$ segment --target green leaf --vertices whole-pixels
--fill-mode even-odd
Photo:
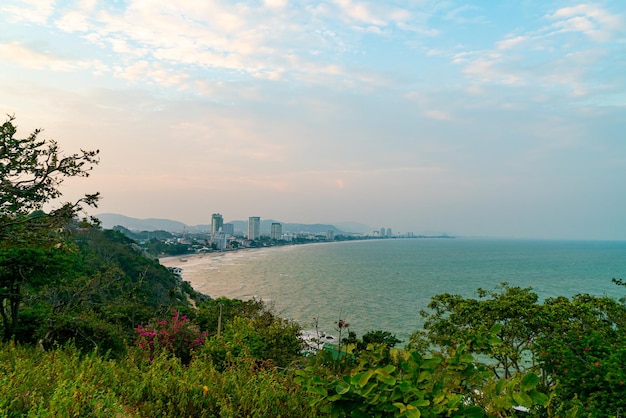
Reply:
[[[544,406],[548,403],[549,399],[549,398],[546,394],[539,392],[535,390],[533,390],[528,393],[529,395],[532,399],[535,404],[539,405]]]
[[[420,399],[410,402],[410,406],[411,405],[415,407],[425,407],[430,405],[430,401],[426,399]]]
[[[406,405],[402,403],[398,402],[394,402],[393,405],[399,409],[400,409],[400,413],[403,413],[406,409]]]
[[[361,392],[361,395],[365,397],[367,397],[372,390],[378,386],[375,382],[371,382],[363,388]]]
[[[368,404],[373,405],[377,404],[379,400],[380,396],[380,393],[376,393],[373,398],[367,401]]]
[[[461,355],[459,361],[463,363],[471,363],[474,359],[474,358],[471,354],[467,353]]]
[[[502,324],[498,323],[495,323],[490,330],[490,334],[494,335],[500,333],[502,329]]]
[[[533,373],[529,373],[524,376],[523,377],[520,384],[520,387],[522,391],[527,392],[530,390],[534,389],[538,384],[539,383],[539,379],[537,375]]]
[[[336,394],[342,395],[346,393],[350,390],[350,386],[348,385],[343,385],[340,383],[336,385],[335,390],[338,393]]]
[[[528,394],[524,393],[518,392],[513,394],[513,398],[516,403],[520,406],[523,406],[529,408],[532,406],[532,400],[531,398]]]
[[[388,374],[394,372],[396,369],[397,368],[393,365],[388,365],[384,367],[381,369],[383,370]]]
[[[421,366],[420,364],[420,368],[424,369],[425,368],[433,368],[442,362],[442,358],[440,357],[431,357],[433,358],[428,358],[423,360]]]
[[[396,380],[393,376],[387,375],[377,375],[377,379],[383,383],[390,386],[395,385],[396,381]]]
[[[420,373],[417,379],[417,382],[427,381],[428,380],[432,380],[432,373],[426,370],[421,372]]]
[[[494,394],[498,395],[502,394],[506,380],[504,379],[500,379],[497,383],[495,389],[496,393]]]
[[[495,346],[502,345],[503,343],[501,339],[497,337],[494,336],[494,337],[489,338],[488,343]]]
[[[421,413],[419,409],[417,408],[412,407],[411,405],[407,405],[406,414],[407,417],[412,418],[419,418],[421,417]]]
[[[368,383],[369,379],[371,378],[374,373],[374,371],[372,370],[368,370],[362,374],[358,381],[359,386],[363,387],[364,386]]]
[[[464,416],[467,418],[480,418],[484,417],[484,412],[482,408],[478,406],[474,406],[467,408],[464,412]]]

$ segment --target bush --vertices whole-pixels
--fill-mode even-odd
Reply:
[[[185,364],[189,363],[195,350],[204,344],[208,333],[202,332],[198,326],[192,323],[190,319],[185,315],[181,316],[177,310],[173,309],[171,318],[168,320],[161,320],[145,326],[139,325],[135,330],[138,335],[136,345],[148,354],[151,360],[154,359],[155,353],[159,350],[164,350],[170,354],[176,356]]]

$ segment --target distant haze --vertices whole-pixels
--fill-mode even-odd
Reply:
[[[431,231],[450,235],[580,239],[626,239],[626,10],[623,0],[588,2],[571,0],[485,1],[443,1],[301,0],[143,2],[138,0],[67,2],[7,0],[0,4],[0,113],[15,115],[19,138],[43,127],[42,138],[55,138],[66,153],[100,148],[101,163],[88,179],[73,179],[63,184],[64,199],[73,200],[85,193],[101,192],[103,199],[94,213],[121,213],[131,217],[173,219],[189,225],[210,224],[212,213],[223,213],[224,219],[245,220],[250,216],[306,224],[352,222],[402,233]]]
[[[138,219],[118,214],[106,213],[96,215],[104,229],[111,229],[117,226],[122,226],[131,230],[138,231],[151,231],[162,230],[172,232],[207,232],[211,230],[211,224],[197,225],[187,225],[178,221],[167,219],[158,219],[154,218],[144,219]],[[262,233],[269,233],[271,229],[271,224],[275,222],[281,223],[283,233],[325,233],[330,230],[337,234],[346,233],[354,233],[373,232],[367,226],[356,223],[351,223],[342,226],[349,226],[349,228],[343,229],[331,224],[314,224],[284,223],[274,220],[261,220],[260,229]],[[232,223],[236,234],[247,233],[248,220],[231,220],[226,223]]]

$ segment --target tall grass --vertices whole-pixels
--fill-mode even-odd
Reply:
[[[131,350],[128,357],[119,360],[109,359],[101,353],[83,354],[71,345],[44,352],[32,347],[0,343],[0,417],[233,417],[260,416],[285,417],[296,416],[305,418],[319,416],[309,405],[309,396],[294,384],[290,373],[260,366],[252,358],[240,358],[220,372],[209,359],[196,358],[188,365],[183,365],[179,360],[164,353],[155,357],[153,361],[146,361],[145,356]]]

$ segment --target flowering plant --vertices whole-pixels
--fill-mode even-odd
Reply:
[[[139,325],[135,330],[138,335],[136,343],[138,347],[149,354],[151,361],[154,357],[155,353],[159,350],[164,350],[175,356],[180,358],[183,363],[188,363],[191,359],[194,350],[203,345],[208,335],[206,332],[202,332],[198,326],[192,323],[188,317],[179,313],[175,308],[171,310],[172,315],[170,320],[163,320],[143,326]]]

